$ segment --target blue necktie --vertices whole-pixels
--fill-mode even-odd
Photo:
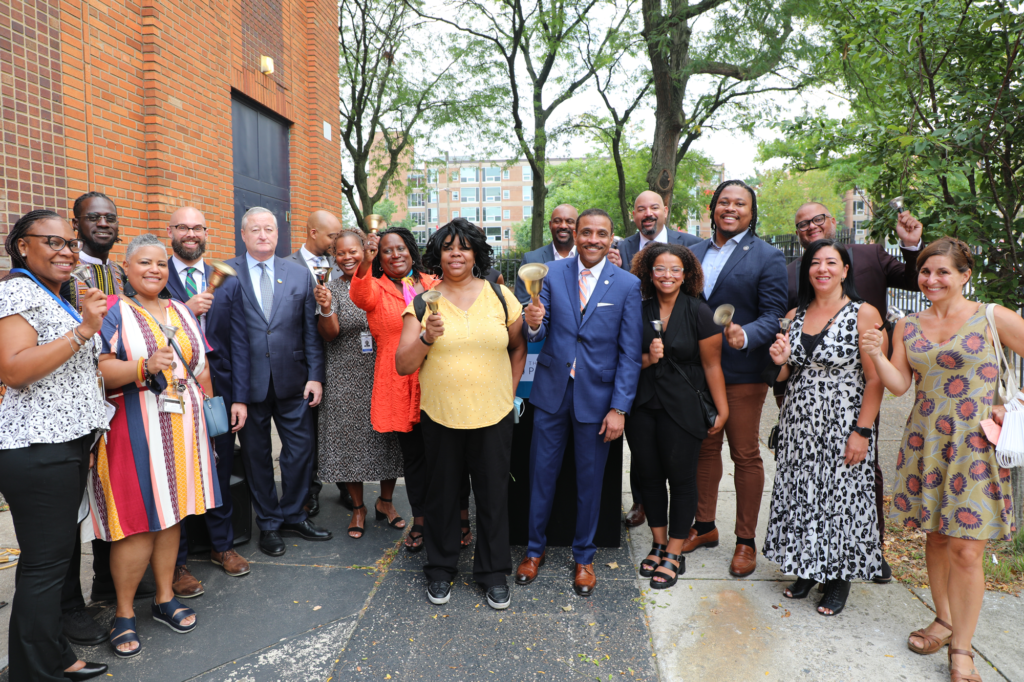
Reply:
[[[268,321],[270,320],[274,293],[272,282],[269,276],[267,267],[265,263],[260,263],[259,266],[262,270],[260,281],[261,295],[263,311],[265,316]]]
[[[193,275],[197,272],[197,269],[193,267],[188,267],[186,270],[186,278],[185,285],[186,295],[189,299],[198,293],[198,289]]]

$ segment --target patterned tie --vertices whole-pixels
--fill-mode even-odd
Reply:
[[[585,269],[580,273],[579,284],[579,289],[580,307],[581,313],[585,310],[589,297],[589,290],[587,278],[591,273],[590,269]],[[574,379],[575,377],[575,368],[576,362],[575,358],[570,372],[570,377]]]
[[[266,263],[260,263],[259,266],[262,270],[260,281],[261,295],[263,310],[266,318],[269,323],[273,303],[274,291],[268,272]]]
[[[185,289],[187,298],[189,299],[198,293],[196,283],[193,277],[197,270],[195,267],[187,267],[186,272]]]

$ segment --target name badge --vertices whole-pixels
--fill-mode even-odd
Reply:
[[[362,353],[373,353],[373,339],[372,334],[368,331],[364,331],[360,333],[360,341]]]
[[[183,404],[181,399],[162,394],[158,398],[158,410],[161,412],[183,415]]]

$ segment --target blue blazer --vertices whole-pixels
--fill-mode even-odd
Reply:
[[[638,278],[607,261],[582,317],[579,309],[578,256],[549,264],[549,274],[544,280],[540,298],[547,311],[534,341],[547,339],[539,356],[529,401],[537,407],[551,413],[557,412],[563,400],[572,365],[575,359],[574,404],[577,421],[585,423],[600,423],[612,408],[630,412],[640,375],[642,332],[640,282]],[[522,327],[529,340],[528,324]]]
[[[549,243],[539,248],[525,253],[520,264],[524,265],[528,263],[547,263],[555,260],[555,253],[553,243]],[[523,306],[528,305],[531,299],[522,280],[517,275],[514,292],[516,297]]]
[[[249,403],[258,403],[266,399],[272,376],[276,397],[285,399],[300,397],[307,381],[323,382],[325,377],[323,348],[317,329],[312,277],[308,267],[274,256],[274,297],[269,323],[255,296],[246,258],[244,254],[226,262],[237,270],[245,314],[250,357],[250,380]]]
[[[639,250],[640,240],[639,230],[629,237],[620,241],[618,245],[618,249],[622,260],[623,266],[627,271],[631,270],[632,259]],[[680,244],[691,248],[702,241],[698,236],[670,229],[666,226],[664,229],[667,231],[668,243]]]
[[[237,277],[228,277],[215,292],[214,301],[206,316],[206,338],[213,350],[209,354],[212,381],[215,393],[223,397],[228,408],[234,402],[248,403],[250,383],[250,351],[240,284]],[[188,298],[178,275],[172,264],[166,287],[173,298],[184,303]],[[204,263],[206,282],[211,276],[213,271],[210,265]]]
[[[714,310],[725,302],[735,306],[734,322],[742,326],[746,332],[748,341],[746,350],[735,350],[723,340],[722,365],[726,383],[760,383],[764,381],[761,375],[771,361],[768,350],[779,331],[778,319],[787,313],[788,279],[784,254],[780,250],[768,244],[748,231],[732,253],[718,277],[709,297],[700,296]],[[690,248],[698,260],[702,263],[712,240],[708,239]]]

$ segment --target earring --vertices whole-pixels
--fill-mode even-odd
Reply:
[[[21,253],[21,258],[26,258],[27,256],[27,254],[25,253]]]
[[[477,278],[483,278],[482,272],[481,271],[475,263],[472,270],[472,275]]]

